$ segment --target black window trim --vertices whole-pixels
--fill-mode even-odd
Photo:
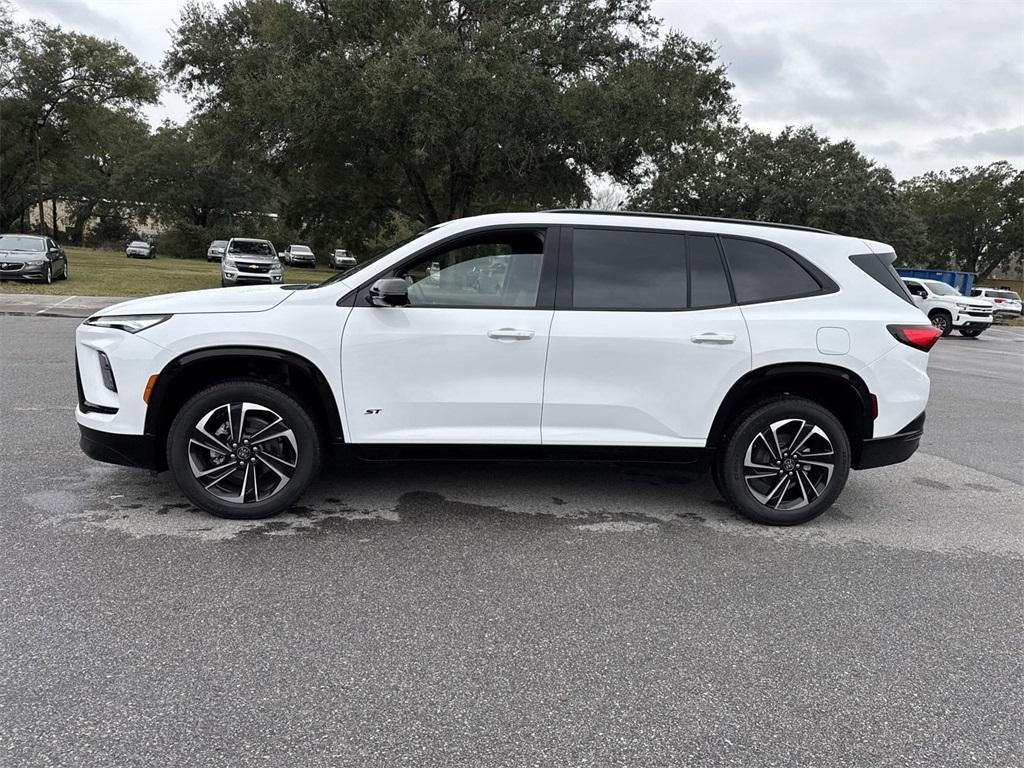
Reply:
[[[562,311],[613,312],[655,312],[659,313],[703,311],[733,306],[757,305],[832,294],[840,290],[838,285],[827,275],[808,260],[788,247],[777,242],[763,238],[704,231],[693,231],[686,229],[598,225],[597,224],[561,224],[562,234],[559,239],[558,276],[556,289],[555,310]],[[686,264],[687,287],[686,308],[578,308],[573,305],[572,276],[572,234],[575,229],[621,231],[647,233],[684,235],[684,256]],[[791,258],[819,285],[819,290],[784,296],[740,302],[736,300],[735,290],[725,251],[724,239],[746,240],[775,248]],[[689,247],[688,237],[714,237],[727,281],[731,300],[726,304],[690,308],[691,294]]]
[[[520,311],[543,310],[553,310],[555,302],[555,274],[561,225],[519,223],[511,225],[490,225],[462,231],[420,249],[361,283],[359,288],[339,300],[338,305],[347,304],[358,307],[372,307],[369,295],[371,286],[379,279],[396,276],[397,272],[412,263],[436,254],[441,254],[457,246],[460,241],[471,240],[481,235],[516,230],[542,232],[544,237],[543,258],[537,300],[533,307],[513,307],[505,305],[409,305],[400,308],[420,310],[441,309],[489,310],[516,310]]]

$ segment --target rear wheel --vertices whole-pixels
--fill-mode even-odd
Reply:
[[[981,335],[984,329],[959,329],[959,333],[963,336],[970,338],[975,338]]]
[[[826,511],[839,495],[847,479],[851,462],[849,440],[843,427],[832,413],[814,402],[800,398],[784,397],[754,407],[734,423],[716,457],[717,469],[716,483],[726,500],[739,512],[755,522],[772,525],[795,525],[811,520]]]
[[[47,264],[45,275],[45,282],[47,285],[52,284],[53,280],[53,273],[51,264]]]
[[[270,385],[246,381],[228,381],[199,392],[184,405],[174,420],[167,438],[168,464],[181,491],[197,506],[216,516],[235,519],[258,519],[275,515],[295,503],[319,471],[321,458],[320,443],[314,424],[305,406],[285,392]]]
[[[61,277],[62,280],[67,280],[69,276],[69,268],[68,263],[69,262],[65,261]]]
[[[949,336],[953,328],[951,315],[947,312],[939,310],[932,313],[929,318],[933,326],[940,330],[943,337]]]

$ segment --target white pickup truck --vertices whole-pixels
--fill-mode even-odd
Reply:
[[[912,296],[915,304],[928,316],[934,326],[942,331],[942,336],[948,336],[955,327],[963,336],[974,338],[990,327],[993,321],[993,304],[989,300],[965,297],[953,287],[942,281],[914,278],[902,278]]]

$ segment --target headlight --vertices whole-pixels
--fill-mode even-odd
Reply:
[[[235,262],[234,258],[228,255],[225,255],[222,262],[226,266],[232,267],[235,266]]]
[[[282,272],[283,270],[281,263],[277,263],[272,266],[270,271],[273,272]]]
[[[956,302],[956,306],[961,309],[973,309],[972,305],[964,303]]]
[[[34,260],[29,260],[25,262],[25,266],[41,266],[47,262],[43,259],[32,259]]]
[[[118,329],[131,333],[136,333],[152,327],[169,319],[173,315],[134,315],[90,317],[84,324],[93,326]]]

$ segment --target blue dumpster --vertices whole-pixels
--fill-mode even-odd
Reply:
[[[942,270],[923,269],[897,268],[897,273],[902,277],[925,279],[944,282],[954,287],[964,296],[969,296],[977,273]]]

